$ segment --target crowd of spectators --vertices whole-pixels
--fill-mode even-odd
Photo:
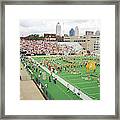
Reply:
[[[67,53],[71,54],[75,54],[75,49],[71,46],[64,44],[59,44],[59,42],[53,42],[38,40],[29,40],[21,39],[20,42],[20,47],[22,51],[26,51],[26,54],[29,55],[60,55],[69,54]]]

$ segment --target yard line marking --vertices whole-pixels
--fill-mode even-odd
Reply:
[[[81,84],[92,83],[98,83],[96,82],[84,82],[82,83],[74,83],[77,85],[78,84],[83,85]]]
[[[95,95],[100,95],[100,93],[93,93],[88,95],[92,95],[93,98],[94,96]],[[87,92],[87,94],[88,94],[88,93]]]
[[[85,89],[95,88],[99,88],[97,87],[88,87],[84,88],[80,88],[84,90]]]
[[[89,94],[92,95],[101,94],[99,93],[91,93],[93,94]]]
[[[76,82],[76,84],[83,84],[83,83],[97,83],[97,81],[94,81],[94,80],[93,81],[85,80],[84,81],[83,80],[82,81],[80,79],[73,79],[73,80],[69,80],[73,82],[74,81],[74,84]],[[67,78],[63,78],[64,80],[68,81]],[[80,82],[83,82],[83,83],[80,83]],[[62,76],[61,78],[64,77]],[[68,78],[69,79],[69,78]],[[78,83],[79,82],[79,83]]]

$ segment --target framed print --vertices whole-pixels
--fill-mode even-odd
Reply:
[[[59,119],[89,119],[119,119],[119,91],[118,93],[119,85],[119,9],[119,1],[79,1],[14,1],[5,1],[1,3],[2,12],[1,13],[1,61],[1,118],[6,119]]]

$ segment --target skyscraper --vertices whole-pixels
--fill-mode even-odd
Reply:
[[[79,29],[77,25],[75,28],[75,36],[79,36]]]
[[[56,26],[56,34],[57,36],[61,36],[61,26],[59,22],[58,22]]]
[[[69,36],[75,36],[75,31],[72,27],[71,30],[69,32]]]
[[[96,36],[100,36],[100,31],[98,29],[95,33]]]

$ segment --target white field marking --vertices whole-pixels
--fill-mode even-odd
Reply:
[[[80,79],[75,80],[75,79],[74,77],[71,81],[81,81],[81,78],[78,78]],[[65,77],[65,79],[69,79],[69,77]],[[89,80],[88,79],[84,82],[88,82]],[[84,78],[83,76],[82,80],[83,79],[88,78],[86,77]],[[97,81],[93,81],[91,82],[95,82]]]
[[[84,88],[80,88],[84,90],[86,89],[95,88],[99,88],[97,87],[88,87]]]
[[[76,85],[81,84],[79,85],[89,83],[91,82],[89,82],[85,82],[81,83],[75,83]],[[94,82],[96,81],[92,82],[92,83],[96,83]]]
[[[68,83],[69,84],[69,88],[73,93],[75,88],[76,93],[78,93],[79,91],[80,95],[77,94],[75,94],[84,100],[92,100],[92,98],[91,98],[80,90],[75,87],[67,82],[63,79],[57,75],[56,76],[53,72],[52,75],[52,76],[57,78],[57,80],[61,83],[62,83],[66,88]],[[31,57],[31,59],[37,63],[37,65],[38,63],[40,67],[50,74],[51,72],[45,67],[44,67],[41,65]],[[29,58],[30,58],[30,57],[29,56]]]
[[[92,95],[94,98],[94,95],[99,95],[99,93],[94,93],[96,94],[89,94]],[[87,92],[87,94],[88,94],[88,93]]]
[[[91,93],[93,94],[89,94],[92,95],[96,95],[101,93]]]
[[[88,84],[86,86],[90,84],[85,83],[81,83],[73,82],[75,83],[72,82],[73,85],[81,85]]]

